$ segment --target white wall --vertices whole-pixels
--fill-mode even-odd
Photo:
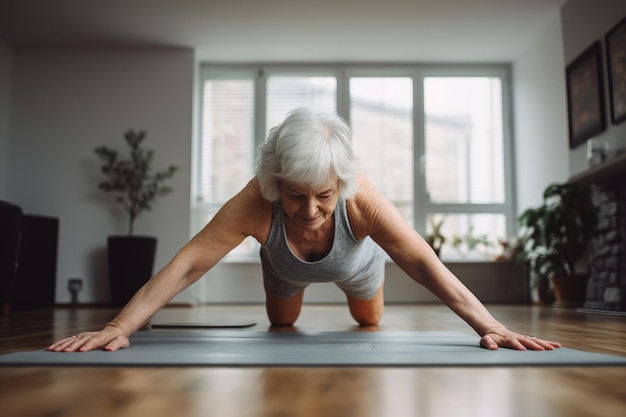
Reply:
[[[570,0],[563,6],[559,16],[554,16],[553,20],[515,61],[513,66],[515,137],[517,196],[517,210],[519,214],[525,209],[540,203],[543,190],[550,182],[562,182],[574,175],[588,169],[586,158],[586,146],[582,145],[573,150],[569,150],[569,139],[565,70],[567,65],[596,40],[604,41],[604,36],[626,13],[626,0],[600,0],[592,2],[585,0]],[[611,126],[606,71],[606,63],[604,59],[607,131],[597,136],[597,140],[609,143],[612,149],[626,149],[626,123]]]
[[[7,142],[8,143],[9,126],[11,79],[12,52],[8,45],[4,42],[0,40],[0,200],[5,199],[6,187]]]
[[[556,13],[552,21],[543,31],[538,33],[534,40],[513,64],[514,118],[517,194],[517,208],[518,214],[527,208],[541,203],[543,190],[549,183],[566,181],[569,175],[567,116],[566,109],[564,64],[560,16]]]
[[[562,8],[564,51],[565,63],[569,64],[580,54],[596,40],[600,40],[603,45],[603,54],[605,53],[604,38],[605,34],[626,15],[626,0],[598,0],[594,1],[582,0],[569,0]],[[610,119],[610,106],[609,102],[606,59],[603,58],[605,97],[606,118],[607,130],[595,137],[598,141],[608,143],[613,150],[626,149],[626,122],[616,125],[612,125]],[[570,171],[572,175],[576,174],[588,169],[586,157],[586,146],[581,145],[569,153]]]
[[[11,120],[8,144],[7,187],[6,199],[20,205],[26,213],[55,216],[60,219],[60,228],[56,302],[68,302],[67,280],[72,277],[84,277],[85,285],[78,298],[82,302],[107,302],[109,298],[106,262],[106,239],[108,235],[127,233],[127,218],[111,197],[98,191],[99,163],[92,150],[97,146],[104,144],[126,152],[123,134],[129,128],[148,129],[147,145],[155,150],[155,168],[171,164],[179,165],[180,170],[170,183],[175,189],[174,193],[157,201],[152,211],[144,213],[137,219],[135,227],[136,234],[154,235],[159,239],[155,268],[161,268],[188,239],[189,225],[190,175],[194,62],[193,51],[186,49],[37,49],[21,48],[14,51],[14,68],[12,80]],[[184,300],[189,296],[182,294],[178,300]]]

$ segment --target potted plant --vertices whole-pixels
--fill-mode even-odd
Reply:
[[[467,234],[460,236],[454,236],[451,245],[464,257],[470,254],[478,254],[487,258],[493,257],[489,252],[489,250],[493,245],[488,235],[486,234],[475,234],[473,226],[470,226],[469,231]]]
[[[551,282],[557,305],[568,306],[580,305],[584,300],[586,288],[587,274],[577,274],[576,265],[586,251],[596,223],[596,215],[592,200],[590,188],[586,185],[567,183],[556,183],[550,185],[544,190],[542,206],[525,210],[518,218],[520,229],[520,258],[529,262],[534,285],[538,287],[541,297],[546,295],[544,291]]]
[[[425,239],[439,258],[441,249],[446,240],[445,236],[441,232],[441,230],[445,221],[445,217],[443,217],[437,222],[431,214],[428,219],[430,226],[430,232],[426,235]]]
[[[173,176],[179,168],[172,165],[160,171],[152,172],[153,152],[141,146],[146,136],[146,131],[135,131],[131,129],[125,133],[124,138],[130,149],[130,156],[126,159],[118,158],[118,152],[105,146],[95,147],[95,152],[102,162],[101,171],[105,179],[98,184],[98,189],[114,195],[116,200],[129,215],[128,234],[121,236],[108,236],[108,258],[112,305],[118,307],[125,305],[133,295],[152,275],[156,245],[156,237],[134,236],[134,221],[144,211],[150,210],[155,199],[172,192],[172,188],[162,184]]]

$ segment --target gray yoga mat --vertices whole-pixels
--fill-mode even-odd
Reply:
[[[162,322],[151,322],[148,328],[155,329],[236,329],[252,327],[256,325],[256,322],[228,320],[221,320],[219,321],[210,321],[190,322],[184,321],[170,322],[166,321]]]
[[[350,366],[573,366],[606,366],[613,365],[626,366],[626,357],[592,353],[565,348],[543,352],[502,349],[490,351],[478,347],[479,340],[476,336],[455,332],[323,332],[317,333],[250,331],[241,330],[159,330],[139,332],[132,336],[130,348],[114,352],[95,351],[83,353],[56,353],[43,350],[11,353],[0,356],[0,366]]]

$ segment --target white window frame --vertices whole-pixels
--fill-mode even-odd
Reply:
[[[415,129],[417,137],[415,141],[416,175],[420,180],[415,182],[416,186],[415,195],[415,213],[468,214],[504,214],[506,219],[506,229],[507,237],[514,237],[517,232],[515,210],[514,151],[512,133],[512,105],[510,67],[506,65],[460,66],[443,65],[437,66],[433,65],[418,69],[418,76],[419,82],[415,83],[415,111],[416,121],[420,127]],[[423,80],[427,77],[491,77],[500,78],[502,83],[502,101],[503,155],[505,194],[504,203],[478,204],[452,204],[434,203],[430,201],[426,188],[425,173],[425,126],[423,102]],[[416,218],[416,228],[420,233],[425,234],[427,214],[420,218]]]
[[[200,80],[200,114],[202,114],[202,88],[204,81],[209,78],[225,78],[242,75],[252,77],[255,83],[254,113],[255,121],[255,150],[265,141],[267,132],[270,127],[266,126],[266,83],[269,75],[333,76],[337,77],[337,113],[349,123],[350,111],[349,81],[351,77],[413,77],[414,147],[414,219],[415,229],[424,237],[426,232],[428,215],[432,213],[451,214],[504,214],[506,219],[506,237],[513,237],[517,233],[514,168],[514,151],[512,131],[512,91],[511,68],[509,64],[472,64],[468,65],[454,64],[312,64],[225,64],[203,63],[199,72]],[[434,203],[430,201],[426,189],[425,166],[425,128],[423,79],[427,77],[496,77],[501,79],[502,87],[502,114],[505,199],[504,203],[480,204]],[[258,261],[258,256],[254,253],[254,258],[247,261]],[[194,172],[194,182],[198,171],[197,168]],[[200,133],[202,120],[200,116],[199,125]],[[194,210],[195,198],[190,209]],[[230,259],[237,262],[242,259]],[[199,149],[197,142],[194,149]],[[199,141],[202,135],[197,135]],[[198,231],[192,230],[192,234]]]

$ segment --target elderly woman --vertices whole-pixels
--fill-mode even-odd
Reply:
[[[510,331],[494,319],[474,295],[444,266],[421,236],[407,224],[393,205],[359,172],[351,144],[350,129],[342,119],[332,114],[317,114],[297,108],[278,126],[272,129],[266,142],[260,147],[256,175],[241,191],[223,206],[215,216],[161,271],[145,284],[113,320],[102,331],[85,333],[59,341],[47,348],[52,351],[87,351],[100,348],[111,351],[129,346],[129,337],[173,297],[201,277],[249,235],[259,242],[268,317],[273,326],[291,326],[300,315],[305,287],[314,282],[333,282],[345,293],[349,309],[355,320],[363,326],[377,326],[383,313],[384,251],[414,280],[429,289],[471,326],[481,337],[480,346],[489,349],[504,347],[519,349],[552,350],[560,344],[527,337]]]

